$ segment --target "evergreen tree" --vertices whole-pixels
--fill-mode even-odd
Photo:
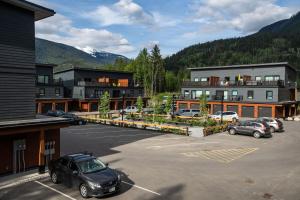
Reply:
[[[99,99],[98,106],[99,104],[98,109],[100,117],[105,118],[109,117],[108,116],[108,112],[110,111],[110,96],[108,92],[106,91]]]
[[[160,49],[159,49],[158,45],[155,45],[151,51],[150,62],[151,60],[151,76],[152,88],[151,86],[152,95],[156,94],[158,91],[158,93],[163,91],[164,84],[165,78],[164,80],[165,74],[164,62],[160,53]]]

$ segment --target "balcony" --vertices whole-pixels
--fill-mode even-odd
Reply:
[[[228,95],[230,96],[225,97],[227,96],[224,97],[223,101],[243,101],[243,96],[241,95]],[[216,95],[212,95],[211,100],[216,101],[222,101],[222,96]]]
[[[82,81],[78,81],[77,84],[77,86],[90,87],[110,87],[123,88],[127,88],[140,87],[138,86],[132,86],[134,85],[129,83],[128,85],[122,85],[115,83],[106,83],[92,82]]]
[[[182,85],[183,88],[187,88],[192,87],[190,88],[195,88],[200,87],[198,88],[209,87],[284,87],[284,82],[283,80],[280,80],[276,81],[227,81],[209,82],[204,82],[198,81],[200,82],[190,81],[184,81]]]

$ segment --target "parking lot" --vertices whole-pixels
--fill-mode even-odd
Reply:
[[[162,134],[158,132],[91,124],[84,126],[73,126],[61,130],[61,154],[73,153],[83,151],[93,152],[95,156],[99,157],[105,162],[110,163],[110,167],[119,171],[122,175],[122,188],[120,194],[109,196],[103,199],[115,199],[130,200],[147,199],[151,200],[162,199],[170,199],[174,200],[187,199],[193,200],[198,199],[206,200],[213,199],[274,199],[295,200],[300,199],[300,122],[284,122],[286,131],[282,133],[275,133],[272,138],[266,138],[256,139],[252,137],[235,135],[231,136],[226,133],[218,134],[203,138],[197,138],[168,134]],[[49,178],[39,180],[0,190],[0,199],[8,200],[13,199],[58,199],[67,200],[82,199],[78,190],[59,185],[54,185]]]

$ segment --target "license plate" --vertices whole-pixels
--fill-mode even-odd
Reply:
[[[115,191],[115,187],[113,187],[109,189],[109,192],[114,192]]]

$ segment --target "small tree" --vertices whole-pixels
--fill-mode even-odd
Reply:
[[[138,113],[141,113],[143,110],[144,105],[143,100],[141,96],[140,95],[137,99],[137,107]]]
[[[106,118],[108,117],[108,113],[110,110],[110,96],[108,92],[106,91],[99,99],[98,108],[99,114],[102,118]]]
[[[207,103],[207,99],[206,95],[202,95],[201,94],[199,103],[200,105],[200,112],[201,116],[207,117],[208,113]]]
[[[164,111],[168,116],[168,118],[171,118],[172,106],[172,96],[167,96],[166,102],[165,105]]]

